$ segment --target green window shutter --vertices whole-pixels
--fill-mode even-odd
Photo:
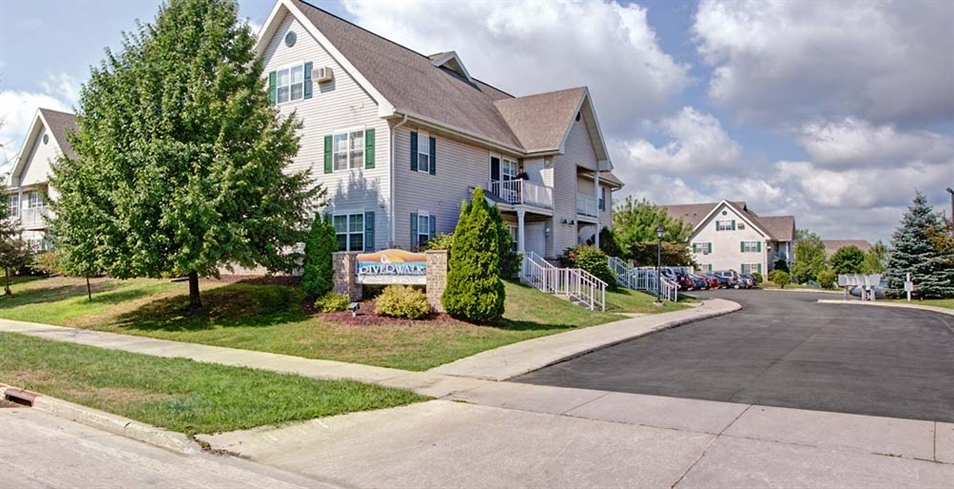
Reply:
[[[731,221],[732,225],[731,228],[732,230],[736,230],[736,224],[735,220],[733,220]]]
[[[272,70],[269,74],[268,95],[270,103],[273,105],[277,102],[277,86],[276,72]]]
[[[760,252],[762,251],[762,248],[760,240],[758,243],[757,241],[757,251]]]
[[[364,243],[364,251],[372,251],[375,249],[374,242],[375,237],[374,234],[374,226],[375,212],[365,212],[364,217],[365,222]]]
[[[312,98],[312,76],[313,62],[304,62],[304,82],[303,84],[304,98],[308,99]]]
[[[418,171],[418,133],[413,130],[410,134],[410,167],[412,171]]]
[[[375,133],[375,129],[371,128],[365,131],[365,169],[373,169],[375,166],[375,138],[374,140]]]
[[[333,149],[333,136],[329,135],[324,137],[324,174],[332,173],[333,169],[332,163]]]
[[[429,151],[430,163],[429,172],[432,176],[436,174],[436,138],[430,136],[429,141]]]
[[[418,213],[411,213],[411,224],[410,228],[411,234],[411,239],[410,241],[412,249],[418,245]]]
[[[429,236],[432,237],[436,234],[436,225],[437,223],[436,216],[432,215],[430,216],[429,217]]]
[[[757,270],[760,275],[762,272],[762,264],[760,263],[758,264],[757,265]]]
[[[743,241],[741,242],[740,243],[740,252],[745,252],[745,242]]]
[[[707,243],[707,251],[710,253],[712,253],[712,243],[710,242],[711,243]]]

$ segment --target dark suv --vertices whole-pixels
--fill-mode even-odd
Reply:
[[[738,273],[732,270],[722,270],[713,272],[713,274],[721,278],[724,278],[726,282],[726,287],[736,288],[736,289],[740,288],[740,279]]]

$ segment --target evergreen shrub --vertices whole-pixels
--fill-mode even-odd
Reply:
[[[431,312],[431,308],[423,292],[410,286],[394,285],[390,285],[384,289],[382,293],[377,297],[375,305],[376,314],[399,318],[418,319],[425,317]]]
[[[607,283],[609,288],[615,288],[617,284],[616,278],[609,267],[607,254],[591,245],[579,245],[565,249],[560,258],[565,267],[576,268],[580,268],[586,271]]]
[[[314,304],[315,309],[323,313],[339,312],[342,311],[347,310],[351,302],[347,296],[333,292],[327,292],[316,300]]]
[[[303,266],[303,275],[301,285],[304,292],[312,296],[323,296],[333,289],[334,271],[332,261],[332,254],[338,250],[338,244],[335,230],[330,216],[316,214],[307,238]]]

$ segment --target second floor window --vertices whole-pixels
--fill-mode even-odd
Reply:
[[[276,79],[277,101],[279,103],[303,99],[304,95],[304,65],[298,65],[276,71]]]
[[[364,166],[364,152],[365,148],[364,139],[364,129],[358,129],[334,134],[334,140],[333,144],[334,152],[333,158],[334,164],[334,170],[343,170],[351,168],[360,168]]]
[[[712,249],[712,243],[693,243],[692,248],[694,253],[711,253]]]
[[[517,162],[510,160],[504,157],[501,161],[501,179],[506,181],[515,180],[518,173],[519,169]]]
[[[761,251],[761,243],[757,241],[743,241],[741,244],[741,251],[746,253],[751,252],[757,252]]]
[[[430,149],[429,137],[426,132],[421,131],[417,133],[418,171],[425,173],[429,173],[431,164],[430,159]]]
[[[722,231],[735,230],[735,220],[716,220],[716,231]]]
[[[15,194],[9,196],[8,215],[11,216],[17,216],[19,213],[19,196]]]
[[[43,207],[44,203],[43,202],[42,195],[38,192],[33,191],[28,194],[28,203],[27,207],[33,209],[31,208],[36,208]]]

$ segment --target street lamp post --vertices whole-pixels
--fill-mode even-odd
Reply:
[[[656,268],[657,288],[657,298],[656,302],[661,304],[661,278],[660,274],[661,260],[661,248],[662,238],[665,231],[664,227],[661,225],[659,225],[656,230],[656,234],[658,238],[657,249],[657,264]]]
[[[951,194],[951,222],[954,223],[954,190],[950,187],[946,187],[946,191]],[[954,233],[954,225],[952,225],[952,233]]]

